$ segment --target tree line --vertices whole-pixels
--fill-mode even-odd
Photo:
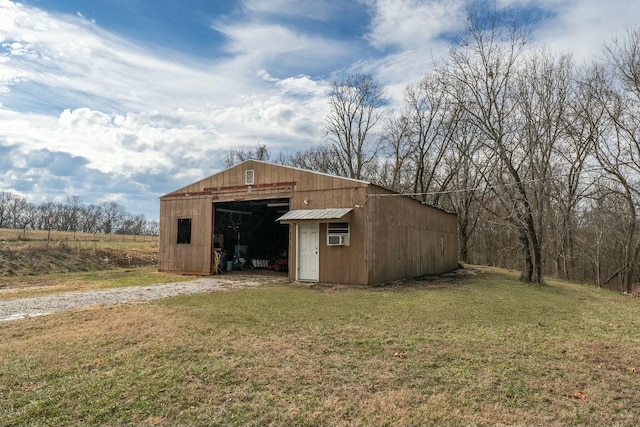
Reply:
[[[44,202],[38,205],[29,202],[23,197],[10,192],[0,192],[0,228],[43,230],[53,230],[75,232],[156,236],[159,230],[159,225],[157,221],[147,220],[143,214],[135,215],[128,213],[124,207],[116,202],[112,201],[99,204],[83,204],[78,196],[68,196],[64,202]]]
[[[385,89],[371,75],[353,75],[332,83],[328,96],[330,112],[326,120],[326,143],[291,155],[278,154],[275,162],[372,182],[458,214],[460,261],[520,269],[523,280],[542,284],[544,274],[630,291],[639,280],[640,226],[637,215],[640,208],[640,29],[629,29],[623,38],[610,40],[598,61],[577,65],[570,54],[555,52],[533,41],[529,29],[518,16],[494,13],[468,16],[466,32],[449,49],[448,54],[419,80],[405,87],[402,111],[392,111]],[[269,159],[271,154],[265,145],[229,150],[227,167],[247,158]]]

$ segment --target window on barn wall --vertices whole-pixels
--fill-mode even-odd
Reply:
[[[191,219],[178,219],[177,244],[191,244]]]
[[[245,184],[248,185],[253,185],[254,183],[254,170],[250,169],[252,170],[246,170],[245,173]]]
[[[348,222],[337,222],[335,223],[328,223],[327,228],[327,246],[349,246],[349,234],[350,230]]]

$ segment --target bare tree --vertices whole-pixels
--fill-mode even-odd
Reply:
[[[452,141],[456,133],[456,127],[460,118],[462,110],[459,103],[446,92],[443,80],[431,75],[426,75],[418,84],[410,84],[405,91],[406,116],[408,121],[408,140],[414,165],[413,188],[413,193],[417,194],[422,201],[438,205],[441,192],[445,190],[453,178],[456,170],[455,164],[446,169],[441,163],[445,156],[452,148]],[[428,196],[428,192],[434,192],[433,198]],[[451,158],[458,159],[457,155]]]
[[[114,201],[109,202],[102,202],[102,221],[101,228],[103,233],[108,234],[114,233],[117,229],[122,221],[125,214],[126,213],[124,207]]]
[[[29,210],[33,208],[33,205],[28,202],[25,198],[18,196],[13,198],[10,208],[10,214],[12,218],[11,223],[12,228],[22,229],[26,229],[30,219],[28,214]]]
[[[410,185],[413,167],[411,163],[412,148],[409,137],[410,135],[410,126],[408,117],[404,114],[399,116],[391,115],[383,132],[382,137],[382,148],[381,152],[384,157],[378,175],[378,180],[381,185],[398,192],[409,192],[411,189]]]
[[[313,147],[303,151],[299,151],[289,156],[281,155],[278,158],[276,162],[282,164],[309,170],[337,175],[341,175],[341,170],[335,160],[333,148],[322,144],[322,146]]]
[[[146,220],[143,214],[135,215],[127,213],[124,207],[115,202],[105,202],[100,205],[83,205],[78,195],[68,196],[64,203],[44,202],[37,206],[27,201],[24,197],[11,193],[0,192],[0,216],[3,228],[25,229],[29,227],[39,230],[53,229],[63,231],[78,231],[95,233],[101,231],[106,233],[123,232],[134,234],[157,233],[157,226]]]
[[[624,247],[621,264],[613,276],[621,274],[624,289],[628,292],[632,291],[635,276],[638,272],[638,257],[640,253],[640,242],[638,238],[638,212],[640,205],[640,135],[638,131],[640,126],[640,29],[628,31],[624,39],[615,40],[605,48],[606,63],[602,66],[594,66],[589,83],[593,97],[598,100],[607,123],[593,139],[593,148],[596,158],[607,175],[601,182],[611,192],[617,194],[624,203],[625,232],[623,237]]]
[[[327,135],[334,151],[336,164],[340,175],[357,179],[365,179],[373,174],[380,147],[380,138],[372,133],[384,114],[384,107],[387,101],[384,89],[369,75],[357,74],[348,76],[344,81],[332,81],[329,98],[330,112],[327,118]]]
[[[266,144],[258,144],[253,148],[245,146],[230,149],[225,160],[225,167],[228,168],[249,159],[255,160],[268,161],[271,154]]]
[[[36,228],[41,230],[45,230],[52,226],[54,221],[57,214],[57,208],[55,204],[51,201],[47,201],[39,205],[37,209],[39,214],[38,217],[38,224]]]
[[[533,228],[528,219],[525,222],[528,239],[534,258],[535,267],[534,276],[541,278],[543,264],[542,251],[547,240],[545,235],[550,219],[549,210],[554,184],[562,174],[563,159],[567,145],[562,143],[567,140],[566,123],[573,81],[573,67],[571,58],[567,55],[556,56],[547,50],[541,49],[534,51],[527,57],[519,71],[516,104],[518,123],[514,133],[516,144],[520,146],[519,153],[524,156],[524,161],[512,161],[518,167],[517,174],[527,181],[526,192],[520,194],[521,200],[527,200],[530,205],[530,213],[526,213],[524,217],[533,219]],[[581,163],[569,158],[575,170],[569,170],[575,180],[576,168]],[[571,208],[567,207],[566,215],[571,215]],[[575,194],[571,194],[571,202],[575,202]]]
[[[159,221],[155,220],[147,220],[146,223],[145,227],[144,234],[148,236],[158,236],[159,232]]]
[[[82,207],[81,222],[81,231],[89,233],[97,233],[100,228],[100,222],[102,218],[102,210],[100,206],[94,204],[90,204],[90,205]]]
[[[488,169],[492,167],[493,159],[481,150],[482,146],[479,141],[480,133],[477,128],[467,121],[459,121],[456,126],[457,130],[450,149],[445,159],[445,163],[452,173],[451,190],[444,192],[445,205],[458,215],[458,220],[459,260],[468,263],[471,238],[477,227],[483,211],[484,200],[488,191],[486,179]]]
[[[81,200],[78,195],[66,196],[66,203],[61,205],[60,213],[57,216],[57,225],[59,230],[68,231],[80,231],[80,216],[82,208]]]
[[[0,228],[5,228],[9,226],[10,210],[10,204],[15,196],[13,193],[2,191],[0,194]]]
[[[502,218],[517,228],[524,260],[523,280],[542,283],[542,255],[540,235],[536,227],[535,212],[535,201],[532,197],[524,163],[528,155],[522,141],[514,137],[519,126],[517,109],[518,69],[524,57],[529,35],[518,26],[517,20],[507,21],[494,15],[489,17],[471,17],[466,37],[460,45],[451,48],[449,59],[440,70],[441,75],[450,95],[455,98],[467,117],[481,132],[483,149],[496,154],[499,163],[491,176],[493,192],[505,213]]]
[[[570,85],[569,101],[565,104],[566,108],[563,114],[564,131],[553,152],[552,159],[554,177],[548,187],[550,199],[549,213],[553,218],[550,222],[550,236],[553,248],[549,253],[555,264],[554,269],[556,275],[569,279],[577,279],[576,263],[580,255],[576,251],[576,234],[580,217],[585,212],[579,212],[579,206],[592,190],[594,178],[585,169],[592,154],[592,141],[598,133],[601,121],[602,110],[597,104],[586,86],[581,82],[583,78],[576,75],[577,79]]]
[[[575,231],[575,239],[581,250],[576,255],[576,265],[583,261],[582,270],[573,277],[578,280],[590,281],[599,287],[607,285],[620,273],[620,260],[624,251],[624,245],[627,221],[621,213],[620,206],[625,204],[619,194],[609,192],[605,186],[597,185],[579,215],[579,225]]]
[[[125,213],[122,218],[118,227],[117,234],[140,235],[144,235],[146,221],[145,216],[141,214],[136,215],[130,214]]]

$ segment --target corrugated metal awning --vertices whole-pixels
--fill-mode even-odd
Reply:
[[[353,208],[328,208],[326,209],[315,209],[293,210],[289,211],[277,219],[276,221],[295,221],[312,220],[335,219],[339,219],[343,217],[353,210]]]

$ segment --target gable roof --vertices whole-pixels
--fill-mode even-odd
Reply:
[[[243,165],[251,162],[255,163],[298,171],[306,173],[310,173],[353,182],[365,185],[373,185],[368,181],[360,180],[322,172],[305,169],[292,166],[284,165],[252,159],[248,159],[237,164],[191,183],[163,195],[159,198],[163,198],[172,194],[180,192],[185,189],[199,183],[210,179],[216,176],[232,169],[239,168]]]
[[[248,159],[236,165],[235,165],[228,169],[239,166],[245,163],[249,162],[253,162],[260,163],[265,165],[276,166],[289,169],[326,176],[334,178],[356,182],[362,184],[372,184],[368,181],[366,181],[327,173],[291,166],[262,161],[262,160]]]

